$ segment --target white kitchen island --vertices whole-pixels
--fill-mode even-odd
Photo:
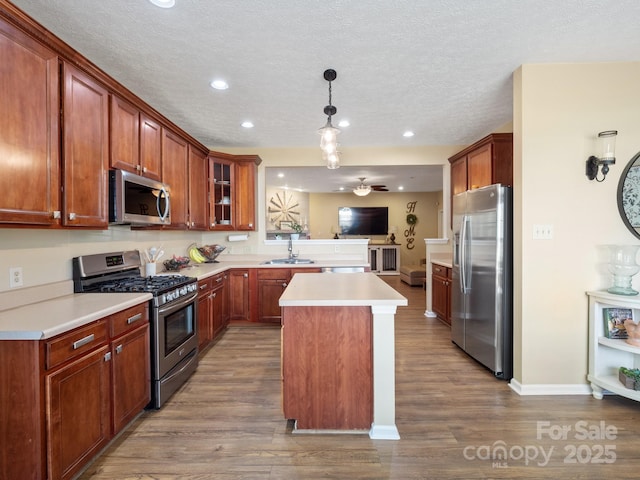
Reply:
[[[283,311],[282,334],[283,407],[286,418],[296,420],[296,432],[346,432],[365,431],[373,439],[400,439],[395,422],[395,348],[394,321],[397,307],[408,305],[408,300],[373,273],[303,273],[295,275],[280,298],[279,303]]]

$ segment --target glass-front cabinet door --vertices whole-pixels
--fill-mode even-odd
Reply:
[[[210,196],[209,200],[211,204],[209,224],[210,229],[221,230],[233,230],[234,196],[234,166],[232,161],[215,157],[209,157],[209,166]]]

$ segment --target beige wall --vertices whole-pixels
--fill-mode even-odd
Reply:
[[[373,193],[364,197],[358,197],[351,193],[336,193],[310,194],[310,232],[312,238],[332,238],[331,227],[338,225],[338,208],[345,206],[389,207],[389,226],[396,226],[398,230],[395,235],[397,244],[401,245],[401,264],[419,263],[420,259],[425,257],[424,238],[432,238],[438,235],[438,208],[441,208],[442,192],[420,193]],[[408,202],[416,202],[414,214],[419,218],[412,235],[406,222],[407,206]],[[372,236],[372,241],[383,242],[387,238],[383,236]]]
[[[586,384],[587,358],[587,304],[586,291],[607,288],[611,281],[605,270],[603,244],[638,244],[638,240],[625,227],[618,214],[616,196],[619,177],[625,165],[640,148],[640,89],[640,63],[613,63],[607,64],[523,65],[514,75],[515,293],[515,378],[524,385],[556,384],[565,385]],[[585,160],[596,152],[595,137],[599,131],[618,129],[616,162],[604,182],[589,181],[585,175]],[[532,240],[532,229],[535,224],[553,224],[553,240]],[[637,275],[633,282],[637,290],[640,285],[640,279]]]

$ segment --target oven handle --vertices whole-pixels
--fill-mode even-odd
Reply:
[[[186,370],[193,362],[193,361],[197,361],[197,354],[195,354],[177,371],[173,373],[169,376],[162,378],[161,382],[166,383]]]
[[[174,303],[170,304],[167,308],[161,309],[157,310],[159,314],[163,314],[177,310],[178,310],[191,303],[197,298],[198,293],[197,290],[194,294],[187,298],[181,299],[178,303]]]

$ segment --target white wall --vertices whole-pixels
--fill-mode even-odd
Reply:
[[[603,245],[612,243],[635,244],[640,242],[625,227],[618,213],[616,198],[619,177],[625,165],[640,149],[640,89],[640,63],[524,65],[514,74],[514,102],[515,320],[515,379],[526,387],[545,384],[566,385],[585,384],[587,367],[587,304],[586,291],[607,288],[611,282],[606,271]],[[599,131],[618,129],[616,162],[604,182],[589,181],[585,175],[585,160],[596,151],[595,137]],[[553,224],[553,240],[532,240],[533,224]],[[634,278],[635,289],[640,286],[640,278]]]

